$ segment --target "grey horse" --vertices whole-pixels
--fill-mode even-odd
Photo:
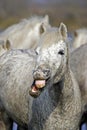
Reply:
[[[33,16],[28,19],[25,19],[20,22],[16,24],[12,25],[6,29],[2,32],[0,34],[0,40],[4,40],[4,42],[8,39],[11,43],[12,44],[12,48],[23,49],[33,48],[34,50],[37,46],[38,40],[39,40],[41,35],[47,30],[45,29],[50,27],[49,20],[49,19],[48,15],[43,16],[45,17],[39,16]],[[46,27],[42,27],[43,23],[45,26]],[[40,29],[41,28],[43,29]]]
[[[34,97],[39,97],[32,101],[32,113],[31,120],[29,120],[29,130],[78,130],[79,128],[79,123],[81,119],[81,110],[82,106],[81,101],[81,96],[79,87],[70,68],[69,59],[69,54],[67,44],[67,29],[66,27],[62,22],[59,27],[59,29],[52,29],[42,36],[39,47],[36,51],[38,55],[34,71],[33,70],[34,83],[33,83],[31,88],[30,95]]]

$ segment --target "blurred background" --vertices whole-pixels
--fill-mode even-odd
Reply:
[[[71,32],[75,30],[80,28],[87,27],[87,0],[0,0],[0,31],[4,30],[5,29],[11,25],[17,23],[21,21],[21,19],[28,18],[34,15],[45,16],[47,14],[49,15],[50,23],[53,26],[59,26],[60,21],[61,22],[63,22],[67,25],[69,32]],[[87,128],[82,128],[82,130],[84,130]]]
[[[72,31],[82,27],[87,27],[87,0],[0,0],[0,30],[2,30],[13,24],[18,22],[22,19],[24,18],[28,18],[33,15],[40,15],[45,16],[43,15],[48,14],[50,19],[50,24],[53,26],[58,26],[60,22],[64,22],[68,27],[69,31]]]

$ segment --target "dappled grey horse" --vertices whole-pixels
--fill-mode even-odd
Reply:
[[[78,130],[79,128],[79,123],[81,119],[81,97],[79,87],[70,68],[69,62],[69,58],[67,42],[67,29],[66,27],[62,22],[59,27],[59,29],[52,29],[43,35],[40,41],[41,42],[39,47],[36,51],[38,55],[37,58],[35,68],[33,72],[34,81],[31,88],[30,93],[30,95],[37,98],[33,100],[31,110],[32,108],[32,116],[29,115],[29,125],[28,124],[29,130]]]
[[[34,68],[36,59],[36,54],[33,52],[35,51],[23,50],[10,50],[1,55],[0,60],[0,100],[2,104],[2,110],[6,112],[5,113],[6,117],[3,117],[3,119],[5,123],[7,128],[6,130],[11,130],[12,128],[12,122],[15,121],[22,128],[27,129],[28,123],[28,113],[31,113],[31,109],[29,109],[28,101],[30,105],[32,100],[31,96],[29,96],[29,91],[31,84],[32,86],[33,79],[32,72]]]
[[[78,82],[80,88],[82,101],[83,106],[83,110],[84,112],[82,118],[81,124],[84,124],[82,123],[87,122],[87,44],[85,44],[81,46],[72,52],[70,58],[70,65],[73,72]]]

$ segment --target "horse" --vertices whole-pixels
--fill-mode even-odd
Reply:
[[[32,118],[29,120],[28,127],[29,130],[77,130],[79,129],[79,125],[81,118],[82,112],[81,95],[80,90],[74,75],[70,68],[69,57],[68,47],[67,40],[67,28],[65,24],[61,23],[58,29],[51,29],[42,36],[39,43],[39,47],[36,49],[37,57],[35,67],[33,71],[33,75],[34,81],[29,92],[31,96],[35,98],[32,103],[32,107],[31,108],[32,112],[32,116],[28,116]]]
[[[7,39],[11,42],[12,46],[12,48],[23,49],[33,48],[34,50],[37,46],[37,44],[40,37],[46,30],[46,29],[50,27],[49,20],[49,19],[48,15],[43,16],[45,17],[37,16],[33,16],[28,19],[24,19],[20,22],[9,27],[2,32],[0,34],[0,40],[4,40],[5,43],[7,40]],[[43,28],[43,24],[45,25]]]

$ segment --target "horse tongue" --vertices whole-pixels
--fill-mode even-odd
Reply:
[[[36,87],[39,88],[43,88],[45,86],[46,82],[45,80],[36,80],[35,83]]]

